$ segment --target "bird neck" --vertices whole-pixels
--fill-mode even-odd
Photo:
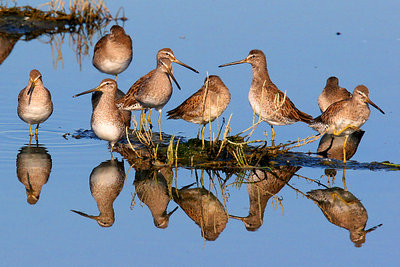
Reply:
[[[115,103],[115,96],[116,92],[106,93],[105,94],[103,91],[98,104],[96,107],[95,111],[104,110],[104,109],[108,110],[113,109],[111,110],[117,109]]]
[[[262,83],[266,82],[267,84],[271,82],[268,72],[266,64],[261,64],[257,65],[252,65],[253,77],[253,82]]]

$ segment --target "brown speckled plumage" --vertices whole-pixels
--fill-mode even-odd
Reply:
[[[187,99],[180,105],[176,108],[167,112],[168,115],[168,119],[183,119],[189,122],[200,124],[205,124],[213,121],[224,112],[230,101],[231,96],[228,89],[219,77],[215,75],[211,75],[205,79],[204,84],[199,90]]]
[[[128,67],[132,60],[132,41],[129,35],[126,34],[123,28],[117,25],[113,25],[110,30],[110,33],[104,36],[97,42],[95,46],[94,51],[92,62],[95,67],[101,72],[113,75],[117,75],[122,72]]]
[[[369,99],[369,91],[367,87],[363,85],[359,85],[354,90],[352,97],[336,102],[331,105],[319,116],[309,126],[320,133],[326,133],[331,134],[341,131],[349,126],[353,126],[342,133],[346,135],[355,131],[355,129],[360,127],[369,119],[370,111],[368,104],[372,105],[384,114],[384,112]]]
[[[111,148],[111,158],[114,145],[125,135],[125,127],[126,127],[123,116],[121,112],[117,107],[115,101],[116,94],[117,90],[117,84],[114,80],[110,79],[104,79],[99,86],[95,88],[81,93],[74,96],[75,97],[89,93],[98,91],[102,92],[100,99],[94,109],[92,113],[91,120],[91,127],[93,131],[97,137],[103,140],[109,141]]]
[[[149,86],[149,83],[155,82],[152,78],[156,72],[155,68],[148,73],[137,80],[130,88],[124,97],[120,99],[116,102],[118,107],[127,110],[139,110],[143,109],[142,105],[136,100],[135,96],[137,92]],[[186,67],[195,72],[197,72],[196,70],[178,60],[175,56],[173,52],[170,48],[163,48],[158,51],[156,57],[157,67],[159,67],[159,62],[161,58],[166,58],[173,62],[174,62]]]
[[[37,70],[35,69],[30,72],[30,78],[28,84],[25,88],[21,90],[18,96],[18,103],[17,112],[19,117],[24,121],[29,124],[31,134],[32,136],[31,125],[33,124],[37,124],[36,132],[37,131],[39,124],[45,121],[49,118],[53,111],[53,104],[51,100],[51,95],[48,89],[44,87],[42,80],[42,74]]]
[[[249,94],[249,101],[254,112],[270,125],[285,125],[294,123],[300,121],[310,123],[313,117],[297,109],[291,100],[281,92],[271,80],[268,73],[266,57],[261,50],[251,50],[246,58],[242,60],[226,64],[221,65],[218,67],[222,67],[236,64],[247,63],[251,64],[253,72],[253,76]]]
[[[326,85],[322,92],[318,98],[318,104],[320,108],[321,112],[324,112],[330,105],[334,103],[351,97],[352,95],[351,93],[346,90],[346,89],[339,86],[339,81],[337,77],[332,76],[327,79]]]

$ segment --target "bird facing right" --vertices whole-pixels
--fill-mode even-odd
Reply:
[[[136,81],[131,87],[123,98],[119,99],[116,103],[118,108],[126,110],[146,110],[150,109],[148,120],[151,129],[150,113],[152,108],[156,108],[159,112],[159,119],[158,121],[160,133],[160,139],[162,139],[160,126],[161,114],[161,110],[165,104],[169,101],[172,93],[172,79],[180,90],[180,87],[173,75],[173,71],[171,63],[174,62],[179,64],[197,73],[198,71],[178,60],[170,48],[164,48],[159,50],[156,57],[157,63],[157,67]]]
[[[367,87],[363,85],[359,85],[354,89],[352,97],[336,102],[331,105],[318,117],[314,119],[314,121],[309,126],[320,133],[325,133],[337,135],[341,135],[342,134],[347,135],[359,129],[368,119],[370,114],[370,110],[368,104],[370,104],[384,114],[385,114],[378,106],[369,99],[369,91]]]

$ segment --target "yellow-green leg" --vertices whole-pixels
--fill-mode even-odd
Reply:
[[[39,125],[38,123],[37,126],[35,130],[35,135],[37,136],[38,135],[38,131]]]
[[[272,139],[271,138],[272,144],[273,146],[274,144],[275,136],[275,132],[273,126],[274,125],[271,125]]]
[[[114,80],[117,81],[117,76],[116,74]]]
[[[337,129],[334,130],[333,134],[337,136],[341,134],[348,129],[353,129],[357,131],[360,131],[360,128],[357,127],[352,125],[348,125],[340,131],[337,131]],[[345,149],[349,135],[346,135],[346,137],[343,146],[343,163],[346,163],[346,151]]]
[[[34,136],[33,135],[31,124],[29,124],[30,136]]]
[[[343,146],[343,163],[346,163],[346,147],[347,141],[349,137],[349,135],[346,135],[345,140]]]
[[[159,110],[158,125],[159,127],[160,141],[162,141],[161,126],[161,110]]]
[[[339,131],[338,132],[336,128],[332,134],[337,136],[341,134],[348,129],[354,129],[356,131],[360,131],[361,129],[357,127],[352,125],[350,125],[346,126],[346,127]]]
[[[111,155],[111,159],[114,160],[113,156],[113,152],[114,144],[110,144],[111,148],[110,151]]]
[[[152,127],[151,118],[151,113],[152,109],[150,109],[147,117],[147,120],[149,124],[150,129],[152,129],[153,125]]]
[[[139,126],[139,130],[142,130],[144,126],[143,123],[143,108],[140,113],[140,117],[139,121],[140,125]]]
[[[205,132],[205,124],[204,124],[201,131],[202,139],[202,149],[204,149],[205,145],[204,130]]]

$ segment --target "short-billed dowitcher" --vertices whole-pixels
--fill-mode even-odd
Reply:
[[[370,104],[384,114],[385,114],[380,108],[369,99],[369,91],[367,87],[363,85],[359,85],[354,89],[352,97],[331,104],[321,115],[314,119],[314,120],[309,126],[320,133],[332,134],[337,136],[344,135],[346,136],[343,146],[343,161],[346,162],[346,145],[349,135],[355,131],[360,130],[360,127],[369,119],[370,111],[368,104]]]
[[[97,42],[95,46],[94,51],[92,62],[95,67],[100,71],[108,74],[115,75],[115,80],[118,74],[122,72],[128,67],[132,60],[132,41],[129,35],[127,35],[122,27],[117,25],[113,25],[110,30],[110,33],[104,36]]]
[[[139,94],[139,91],[144,92],[148,92],[152,94],[154,98],[161,100],[162,96],[169,90],[162,89],[158,89],[158,85],[162,88],[170,87],[171,82],[169,78],[167,80],[165,74],[166,73],[170,76],[167,71],[165,64],[161,64],[160,61],[161,58],[167,58],[172,62],[177,63],[197,73],[198,71],[187,65],[178,60],[175,56],[173,52],[170,48],[164,48],[159,50],[156,57],[157,67],[139,79],[132,85],[128,91],[125,96],[117,101],[117,106],[123,109],[128,110],[138,110],[147,109],[147,107],[143,107],[140,101],[136,101],[136,95]],[[150,118],[150,111],[148,116],[148,120],[151,126]],[[164,63],[168,63],[166,60]],[[172,70],[172,66],[170,69]],[[159,120],[160,122],[160,115]]]
[[[167,112],[168,116],[168,119],[183,119],[186,121],[198,124],[203,125],[202,134],[202,140],[204,140],[204,128],[206,124],[213,121],[223,113],[229,104],[231,96],[229,90],[222,81],[219,76],[211,75],[205,78],[204,85],[195,93],[187,99],[180,105],[176,108]]]
[[[124,186],[125,176],[124,164],[123,160],[119,161],[114,159],[103,162],[92,170],[89,180],[90,188],[91,193],[97,204],[100,214],[96,216],[91,215],[75,210],[70,210],[84,217],[96,220],[99,225],[103,227],[109,227],[114,224],[115,218],[113,204]]]
[[[385,114],[378,106],[369,99],[369,91],[367,87],[363,85],[359,85],[354,89],[352,97],[336,102],[331,105],[319,116],[312,122],[309,126],[320,133],[325,133],[337,135],[343,134],[346,135],[358,130],[368,119],[370,114],[370,110],[368,104],[370,104],[384,114]]]
[[[125,126],[129,128],[131,123],[131,111],[127,110],[122,110],[124,109],[119,108],[123,118],[125,125]],[[102,94],[103,93],[98,91],[93,93],[91,98],[92,104],[92,110],[93,112],[99,102]],[[119,89],[117,89],[115,100],[116,101],[125,96],[125,93]]]
[[[30,73],[30,78],[28,84],[25,88],[21,90],[18,96],[18,105],[17,112],[19,117],[25,122],[29,124],[30,135],[33,136],[31,125],[36,123],[37,125],[35,132],[37,136],[38,132],[39,124],[47,120],[53,111],[53,104],[51,100],[51,95],[48,89],[44,87],[42,80],[42,75],[38,70],[34,69]]]
[[[271,126],[272,136],[272,140],[274,140],[275,134],[273,127],[273,125],[285,125],[292,124],[299,121],[310,123],[313,117],[297,109],[291,100],[282,92],[278,88],[271,80],[268,73],[266,57],[261,50],[251,50],[245,59],[221,65],[218,67],[223,67],[236,64],[247,63],[251,64],[253,73],[252,81],[248,97],[251,106],[253,110],[261,119],[265,121]]]
[[[114,80],[110,79],[104,79],[99,86],[95,88],[78,94],[72,97],[75,97],[89,93],[98,91],[102,92],[99,102],[93,111],[91,118],[91,127],[93,131],[97,137],[103,140],[109,141],[111,148],[111,157],[113,158],[112,154],[114,145],[122,138],[125,132],[125,127],[124,120],[120,111],[116,106],[115,101],[115,97],[117,89],[117,84]]]
[[[332,104],[341,100],[351,97],[351,93],[346,90],[346,89],[339,86],[339,81],[337,77],[332,76],[327,79],[326,85],[322,92],[318,98],[318,104],[320,108],[321,112],[323,112]]]

